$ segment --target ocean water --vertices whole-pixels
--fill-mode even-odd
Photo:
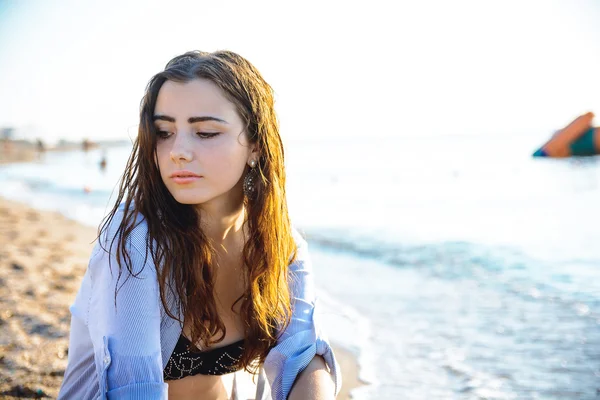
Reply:
[[[590,399],[600,397],[600,278],[600,218],[596,209],[600,195],[600,159],[534,160],[530,155],[549,133],[542,132],[528,136],[441,136],[389,138],[287,140],[288,199],[293,220],[308,237],[319,291],[320,321],[331,340],[353,351],[359,359],[362,379],[369,383],[352,392],[356,399]],[[107,149],[108,168],[102,173],[98,166],[102,151],[47,154],[38,162],[0,167],[0,195],[59,212],[95,227],[110,207],[109,200],[129,153],[128,146]]]

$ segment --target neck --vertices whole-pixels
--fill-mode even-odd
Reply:
[[[216,247],[228,247],[227,244],[234,243],[239,236],[241,234],[246,216],[246,210],[241,202],[238,206],[234,207],[221,206],[221,207],[203,207],[200,209],[201,217],[201,228],[206,236],[211,240]]]

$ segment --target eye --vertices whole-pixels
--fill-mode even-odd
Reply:
[[[157,130],[156,135],[161,139],[165,139],[171,136],[172,135],[171,132],[166,131],[162,130]]]
[[[197,135],[202,138],[205,139],[211,138],[216,136],[220,134],[220,132],[197,132]]]

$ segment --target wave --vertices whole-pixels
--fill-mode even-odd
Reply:
[[[534,258],[519,249],[506,246],[495,246],[459,241],[447,241],[427,243],[393,242],[388,238],[379,238],[345,230],[344,231],[309,229],[304,231],[306,237],[312,245],[327,251],[347,253],[352,256],[376,260],[395,268],[415,269],[432,277],[448,281],[457,280],[472,280],[479,284],[534,301],[544,301],[560,303],[569,308],[579,316],[600,319],[600,285],[597,280],[589,280],[590,270],[596,270],[600,260],[591,258],[585,259],[575,257],[570,260],[560,260],[549,262]],[[574,268],[575,264],[587,268]]]

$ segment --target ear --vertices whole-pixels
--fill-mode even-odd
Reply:
[[[248,146],[250,147],[250,151],[248,160],[254,159],[255,161],[256,159],[257,163],[260,157],[260,153],[258,143],[252,143]]]

